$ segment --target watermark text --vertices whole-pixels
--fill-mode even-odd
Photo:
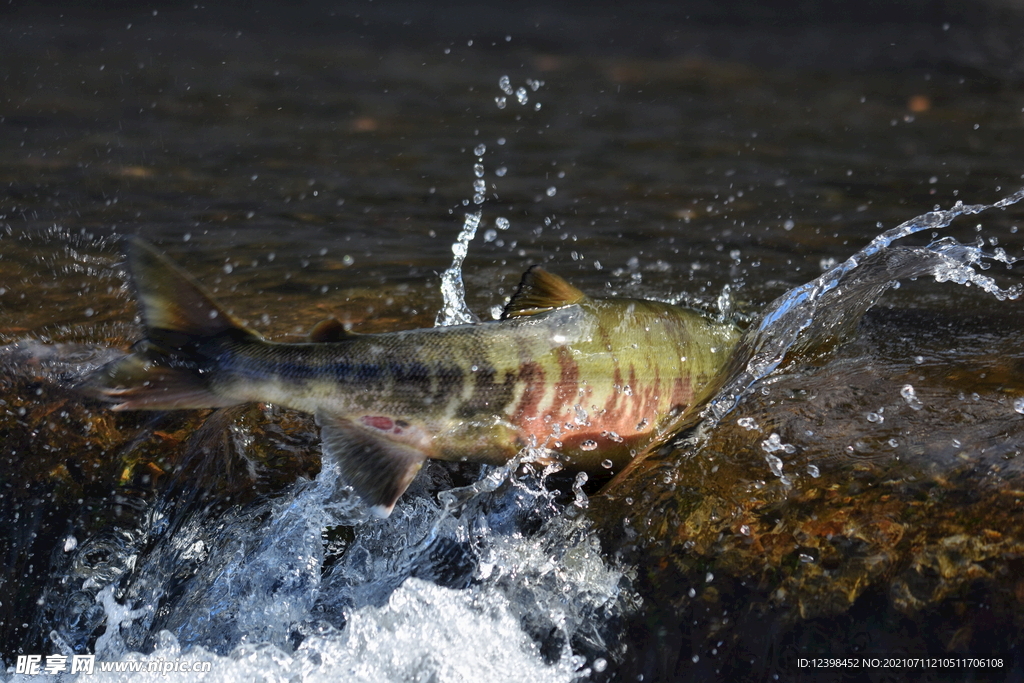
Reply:
[[[97,672],[153,673],[165,676],[171,673],[203,673],[211,671],[212,663],[208,661],[198,661],[175,659],[130,660],[126,661],[96,661],[95,655],[47,655],[18,655],[14,673],[26,675],[54,675],[64,673],[92,674]]]

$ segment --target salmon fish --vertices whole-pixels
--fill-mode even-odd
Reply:
[[[387,516],[427,458],[502,464],[529,446],[571,469],[616,472],[693,421],[739,338],[738,329],[690,310],[652,300],[590,298],[561,278],[535,266],[528,270],[498,321],[376,334],[351,334],[338,325],[317,327],[314,342],[278,343],[261,338],[216,303],[196,281],[143,240],[133,239],[128,244],[128,263],[145,326],[145,336],[126,357],[100,368],[87,384],[116,410],[155,410],[216,408],[256,401],[274,403],[314,415],[321,431],[322,448],[339,462],[342,475],[377,516]]]

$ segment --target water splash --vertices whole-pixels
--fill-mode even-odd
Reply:
[[[264,676],[317,681],[344,670],[352,680],[413,680],[462,681],[482,676],[505,680],[573,681],[588,676],[587,662],[607,654],[615,635],[610,625],[637,601],[621,571],[606,564],[584,518],[567,514],[543,480],[555,467],[539,475],[529,463],[541,453],[529,450],[501,468],[485,468],[484,475],[465,487],[454,487],[448,466],[430,462],[388,520],[370,520],[348,487],[340,487],[337,464],[325,458],[320,474],[275,497],[223,512],[165,503],[152,513],[150,528],[116,552],[128,559],[125,572],[110,577],[97,595],[104,632],[94,650],[104,660],[158,661],[186,654],[188,659],[213,661],[213,680],[244,680],[247,672],[262,670]],[[88,643],[88,632],[75,633],[74,624],[58,624],[52,639],[70,653]],[[133,680],[132,675],[121,673],[101,680]]]
[[[132,652],[123,656],[122,661],[137,662],[144,666],[174,661],[213,662],[212,672],[202,675],[204,681],[335,681],[343,673],[344,680],[358,682],[431,680],[441,683],[475,680],[493,680],[552,683],[578,680],[587,674],[579,657],[546,666],[539,655],[537,645],[521,631],[506,599],[498,594],[477,594],[445,588],[422,580],[410,579],[381,606],[355,612],[343,632],[326,626],[308,636],[294,651],[264,644],[243,644],[226,657],[202,647],[184,649],[168,631],[160,632],[155,650],[147,656]],[[86,680],[108,682],[148,680],[153,674],[103,673],[97,672]]]
[[[468,253],[468,246],[475,236],[482,220],[482,209],[475,212],[465,214],[463,226],[456,240],[452,245],[453,257],[452,265],[441,275],[441,289],[443,304],[435,319],[435,326],[445,326],[476,323],[481,321],[469,308],[465,301],[465,288],[462,273],[462,266]],[[474,149],[477,160],[473,167],[473,204],[482,205],[486,199],[486,182],[483,178],[485,171],[483,156],[486,152],[486,144],[480,143]]]
[[[975,268],[986,269],[988,261],[1002,262],[1009,266],[1016,262],[999,249],[992,253],[983,252],[982,245],[965,245],[947,237],[920,248],[892,246],[898,239],[926,230],[947,228],[957,217],[977,214],[993,208],[1006,208],[1024,199],[1023,189],[992,204],[966,205],[958,201],[951,209],[928,212],[878,235],[863,249],[809,283],[788,291],[769,305],[758,323],[745,334],[734,357],[734,369],[732,377],[709,404],[707,414],[712,424],[717,424],[747,395],[756,383],[774,371],[788,355],[805,351],[846,335],[884,292],[900,280],[930,274],[938,281],[976,286],[1000,300],[1017,299],[1023,290],[1019,283],[1003,290],[992,277],[979,273]]]
[[[469,309],[466,303],[462,267],[468,252],[469,243],[473,240],[483,219],[482,208],[474,212],[465,214],[463,226],[456,240],[452,245],[453,262],[441,277],[442,306],[435,319],[435,326],[459,325],[480,322],[479,317]],[[473,168],[473,188],[472,203],[479,206],[486,202],[487,182],[484,178],[486,171],[483,161],[484,156],[487,152],[487,144],[479,143],[472,149],[476,159]],[[514,94],[519,104],[525,105],[529,100],[527,87],[513,88],[511,80],[506,74],[499,79],[498,87],[505,95],[494,98],[499,110],[506,107],[506,97]],[[498,217],[495,221],[495,227],[499,230],[508,230],[510,221],[504,217]],[[545,84],[542,80],[527,79],[526,84],[534,93]],[[493,241],[498,233],[489,230],[485,235],[487,242]],[[503,178],[508,170],[503,166],[496,170],[495,175]],[[547,191],[547,196],[554,196],[558,190],[551,186]],[[504,145],[506,139],[500,138],[497,144]]]
[[[480,319],[469,309],[465,301],[465,287],[462,275],[462,266],[468,252],[468,244],[475,236],[482,217],[482,210],[474,213],[466,214],[462,229],[456,241],[452,246],[453,256],[452,264],[441,276],[442,307],[435,319],[435,326],[444,326],[475,323]]]

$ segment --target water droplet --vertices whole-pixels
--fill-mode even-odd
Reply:
[[[84,312],[85,317],[91,317],[95,314],[94,309],[90,308],[87,308]]]
[[[512,95],[513,90],[510,84],[510,78],[506,75],[502,75],[499,80],[499,85],[500,89],[508,95]]]
[[[589,426],[590,423],[587,411],[577,404],[574,408],[575,416],[575,420],[576,424],[583,426]]]
[[[608,663],[604,658],[597,658],[593,663],[593,670],[599,673],[604,671],[607,667]]]
[[[776,433],[772,433],[769,438],[762,442],[761,447],[768,453],[773,453],[779,451],[783,451],[784,453],[791,454],[796,452],[796,447],[790,444],[783,443],[780,436]]]
[[[791,219],[784,220],[783,226],[784,230],[789,231],[793,230],[795,226],[795,222]]]
[[[783,475],[783,462],[778,456],[771,454],[766,454],[765,459],[774,476],[781,478]]]
[[[557,191],[556,187],[552,186],[548,188],[547,187],[546,193],[548,197],[552,197],[556,195]]]
[[[878,413],[872,412],[868,412],[865,416],[868,422],[875,423],[880,423],[884,422],[884,417]]]
[[[744,524],[739,527],[739,530],[742,535],[749,536],[750,534],[750,528],[748,525]]]
[[[500,109],[504,109],[506,106],[506,98],[503,96],[496,96],[495,99],[496,106]]]
[[[584,472],[579,472],[576,476],[573,486],[573,490],[575,497],[573,504],[574,505],[581,508],[585,508],[588,506],[589,502],[586,495],[583,491],[582,488],[588,480],[588,475]]]
[[[483,164],[479,163],[474,164],[474,173],[477,178],[482,178],[484,174],[485,170]]]
[[[485,154],[487,149],[485,144],[481,143],[474,148],[474,154],[479,157]]]
[[[747,430],[756,430],[760,428],[754,419],[750,417],[744,417],[737,420],[737,424],[741,427]]]
[[[501,230],[506,230],[510,227],[510,223],[507,218],[502,217],[498,217],[495,221],[495,227]]]
[[[516,97],[520,105],[525,105],[528,101],[528,94],[526,88],[520,86],[515,92]]]
[[[710,583],[714,580],[714,576],[712,572],[707,572],[706,575],[705,579],[706,583]]]
[[[507,167],[503,166],[499,166],[495,171],[495,175],[498,177],[503,177],[506,175],[507,171]]]
[[[696,654],[693,654],[691,658],[692,662],[695,663],[699,662],[700,657]]]
[[[487,243],[494,241],[497,235],[496,231],[492,229],[487,229],[484,234],[484,241]]]
[[[1019,397],[1014,400],[1013,405],[1014,410],[1020,414],[1024,414],[1024,397]]]
[[[809,463],[807,466],[807,472],[812,478],[816,478],[820,477],[820,470],[816,465]]]
[[[593,450],[597,446],[596,442],[592,441],[588,441],[581,444],[581,448],[585,450]],[[611,469],[614,463],[610,459],[606,459],[601,462],[601,466],[606,469]],[[587,444],[594,444],[592,448],[584,448],[582,447]]]
[[[924,406],[917,396],[914,388],[911,384],[906,384],[901,388],[900,393],[909,407],[915,410],[919,410]]]

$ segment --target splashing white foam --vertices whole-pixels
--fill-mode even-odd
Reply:
[[[469,309],[465,301],[465,287],[462,275],[462,266],[468,252],[469,242],[474,238],[481,221],[482,211],[466,214],[462,230],[452,246],[453,256],[452,265],[441,275],[441,290],[443,298],[443,305],[435,320],[435,326],[447,326],[480,322],[479,318]]]
[[[173,635],[165,630],[159,634],[155,650],[150,654],[129,653],[116,661],[136,663],[141,672],[121,671],[97,672],[82,679],[108,683],[150,680],[153,674],[144,671],[153,663],[159,671],[164,662],[212,663],[211,672],[201,675],[202,680],[223,682],[254,681],[302,681],[314,683],[342,680],[367,683],[433,680],[439,683],[491,680],[554,683],[579,680],[586,672],[582,658],[570,656],[550,665],[544,663],[536,643],[523,632],[507,598],[495,591],[461,591],[442,587],[426,581],[409,577],[381,607],[368,606],[354,612],[344,630],[322,625],[319,633],[309,635],[293,652],[267,643],[242,644],[223,657],[202,647],[183,650]]]
[[[994,208],[1005,208],[1024,199],[1023,189],[992,204],[965,205],[958,201],[951,209],[934,211],[921,215],[875,237],[867,246],[807,284],[790,290],[768,306],[759,323],[747,332],[740,344],[740,352],[748,355],[745,367],[731,379],[709,404],[707,414],[712,423],[717,423],[735,407],[757,382],[775,370],[789,353],[809,348],[828,338],[841,336],[855,325],[860,318],[895,281],[930,274],[938,281],[977,286],[1000,300],[1018,298],[1023,290],[1019,284],[1003,289],[990,277],[977,272],[976,267],[984,268],[986,261],[999,261],[1009,266],[1016,262],[1000,249],[993,253],[985,253],[981,247],[961,244],[951,238],[940,239],[925,247],[892,247],[898,239],[926,230],[947,228],[957,217],[976,214]]]
[[[623,572],[605,563],[595,538],[582,521],[567,515],[538,477],[521,473],[520,467],[538,454],[527,452],[506,467],[492,469],[470,486],[451,489],[444,466],[428,465],[389,519],[372,521],[360,513],[348,488],[339,488],[337,465],[327,457],[316,480],[299,484],[281,497],[208,519],[196,515],[179,528],[172,524],[140,558],[137,568],[117,593],[111,585],[99,593],[108,623],[96,651],[102,661],[141,663],[144,669],[98,672],[88,680],[133,681],[153,676],[144,667],[169,660],[210,661],[213,667],[202,679],[218,681],[270,680],[439,681],[496,680],[569,682],[589,674],[580,646],[591,655],[607,652],[603,628],[637,599],[624,585]],[[327,564],[322,533],[338,526],[351,528],[354,535],[342,554]],[[168,601],[164,588],[200,545],[202,558],[194,563],[185,591]],[[541,524],[524,543],[524,526]],[[155,649],[149,654],[138,644],[150,639]]]

